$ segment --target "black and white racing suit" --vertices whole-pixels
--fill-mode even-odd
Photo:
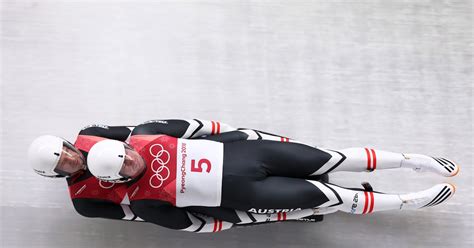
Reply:
[[[306,205],[298,204],[302,201],[302,197],[291,193],[291,187],[302,187],[298,184],[293,185],[293,181],[285,183],[281,186],[273,184],[272,187],[288,186],[288,197],[292,197],[293,203],[286,204],[288,199],[270,199],[262,194],[261,200],[256,200],[254,205],[241,205],[239,196],[244,198],[255,197],[247,193],[253,193],[252,189],[243,189],[251,181],[239,181],[233,180],[223,180],[222,189],[222,204],[214,206],[209,206],[197,204],[191,206],[181,207],[171,204],[165,200],[147,198],[148,193],[143,185],[137,187],[136,180],[130,183],[129,192],[131,203],[131,207],[139,216],[147,221],[170,228],[191,231],[199,231],[206,229],[215,231],[216,225],[210,224],[195,212],[204,213],[209,216],[228,221],[230,223],[217,224],[217,229],[222,230],[229,228],[236,224],[244,224],[265,221],[274,221],[304,218],[313,214],[312,208],[319,205],[326,200],[323,195],[308,195],[317,199],[321,199]],[[159,120],[149,121],[136,127],[132,133],[130,142],[136,149],[138,143],[160,136],[178,137],[182,139],[204,139],[224,143],[224,165],[224,177],[230,178],[227,173],[241,173],[242,179],[260,181],[268,176],[262,173],[262,168],[245,162],[242,166],[242,158],[250,161],[264,157],[256,157],[260,152],[278,160],[278,155],[270,150],[273,144],[289,144],[294,141],[289,138],[249,129],[237,129],[219,122],[198,120],[194,120]],[[271,144],[253,153],[247,152],[238,158],[228,155],[228,151],[234,153],[241,142],[247,144]],[[281,168],[282,172],[292,176],[292,168],[288,168],[288,164],[293,163],[292,158],[282,158],[286,168]],[[306,173],[300,178],[311,179],[318,179],[317,175]],[[242,171],[236,172],[227,169],[227,164],[233,169]],[[307,187],[314,188],[311,183],[303,184]],[[306,145],[294,143],[298,147],[307,147]],[[150,189],[154,192],[160,191],[162,189]],[[140,192],[145,192],[140,196],[136,199]],[[288,153],[300,151],[291,151],[291,146]],[[317,154],[319,162],[321,154]],[[276,163],[274,167],[282,167]],[[232,166],[232,161],[238,163]],[[250,149],[259,149],[254,146]],[[139,140],[135,144],[135,138]],[[241,211],[233,210],[237,208]]]

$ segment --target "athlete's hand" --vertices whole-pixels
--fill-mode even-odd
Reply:
[[[338,211],[338,208],[336,207],[325,207],[321,208],[314,208],[313,210],[313,214],[316,215],[324,215],[333,213]]]

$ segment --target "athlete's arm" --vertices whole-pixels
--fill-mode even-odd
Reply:
[[[183,138],[187,139],[200,137],[204,135],[213,135],[231,131],[235,130],[237,129],[221,122],[195,119],[191,120],[171,119],[169,120],[151,120],[139,125],[133,130],[132,135],[152,135],[163,134],[178,138]]]
[[[241,211],[233,209],[222,207],[211,207],[193,206],[191,207],[186,207],[187,210],[198,213],[232,223],[239,225],[249,225],[262,223],[266,222],[270,222],[292,220],[311,221],[306,217],[312,216],[314,213],[313,209],[306,209],[298,210],[290,212],[283,212],[264,213],[260,214],[256,213],[258,211],[253,212]]]
[[[96,136],[104,138],[112,139],[121,141],[125,142],[129,137],[131,133],[135,126],[111,126],[94,124],[85,127],[80,131],[78,135],[83,135]]]
[[[189,212],[181,208],[178,208],[166,202],[157,200],[138,200],[136,201],[132,201],[130,206],[134,213],[135,213],[142,219],[147,222],[153,223],[167,228],[184,231],[201,233],[212,232],[217,232],[231,228],[233,224],[229,222],[225,222],[205,215]]]
[[[132,220],[140,221],[130,208],[125,185],[121,185],[117,186],[111,183],[105,183],[101,182],[92,175],[89,170],[87,170],[71,177],[66,178],[68,185],[68,191],[74,207],[77,212],[84,217],[113,219]]]
[[[101,218],[123,220],[136,220],[136,217],[127,205],[116,204],[116,203],[104,200],[97,199],[81,198],[75,198],[77,199],[72,199],[73,205],[77,213],[78,213],[82,216],[92,218]]]
[[[270,140],[282,142],[287,142],[305,144],[305,143],[293,139],[287,138],[289,137],[274,134],[253,129],[245,128],[238,128],[237,130],[231,131],[218,135],[203,137],[201,138],[203,139],[216,141],[224,143],[239,141],[244,140]]]

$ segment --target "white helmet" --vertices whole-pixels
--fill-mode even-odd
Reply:
[[[82,155],[71,143],[59,137],[48,135],[43,135],[34,140],[29,147],[28,152],[28,160],[30,165],[37,174],[48,177],[62,177],[69,176],[75,170],[81,169],[85,167]],[[69,158],[76,159],[75,167],[71,167],[70,160],[61,164],[61,166],[57,166],[62,155]],[[77,155],[69,153],[67,149],[74,151]],[[76,166],[80,164],[80,167]]]
[[[89,167],[90,172],[96,177],[101,180],[106,181],[123,181],[125,178],[119,174],[124,162],[125,156],[126,155],[124,143],[114,140],[102,140],[104,141],[97,142],[90,150],[87,157],[87,163]]]
[[[141,156],[129,146],[125,143],[114,140],[102,140],[104,141],[97,142],[89,151],[87,160],[90,172],[96,177],[102,181],[117,182],[126,182],[139,177],[144,172],[146,168],[145,162]]]

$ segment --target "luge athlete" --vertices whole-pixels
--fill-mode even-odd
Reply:
[[[419,171],[431,171],[443,176],[451,177],[457,174],[460,168],[450,160],[417,154],[404,154],[365,148],[352,148],[340,150],[317,148],[300,143],[282,142],[271,140],[259,140],[259,133],[251,130],[237,130],[227,133],[228,140],[222,143],[209,140],[187,140],[176,137],[192,137],[199,134],[199,129],[190,132],[186,129],[173,128],[170,121],[158,121],[145,124],[133,131],[129,145],[116,141],[103,141],[96,144],[91,150],[88,159],[91,172],[102,180],[117,182],[128,182],[131,208],[136,214],[146,221],[175,229],[196,229],[189,215],[181,208],[192,206],[222,207],[257,213],[273,211],[288,211],[314,208],[316,211],[327,212],[341,211],[356,214],[367,214],[378,211],[401,209],[415,209],[434,206],[447,200],[454,194],[455,188],[452,184],[439,184],[425,191],[407,194],[387,194],[375,192],[369,187],[364,190],[347,189],[336,185],[309,180],[308,177],[339,171],[372,171],[376,169],[409,168]],[[175,137],[161,134],[159,130],[176,129]],[[257,136],[257,140],[247,140],[251,135]],[[212,124],[212,130],[217,130],[217,124]],[[151,128],[156,130],[151,134],[147,131]],[[280,137],[280,141],[288,140]]]

